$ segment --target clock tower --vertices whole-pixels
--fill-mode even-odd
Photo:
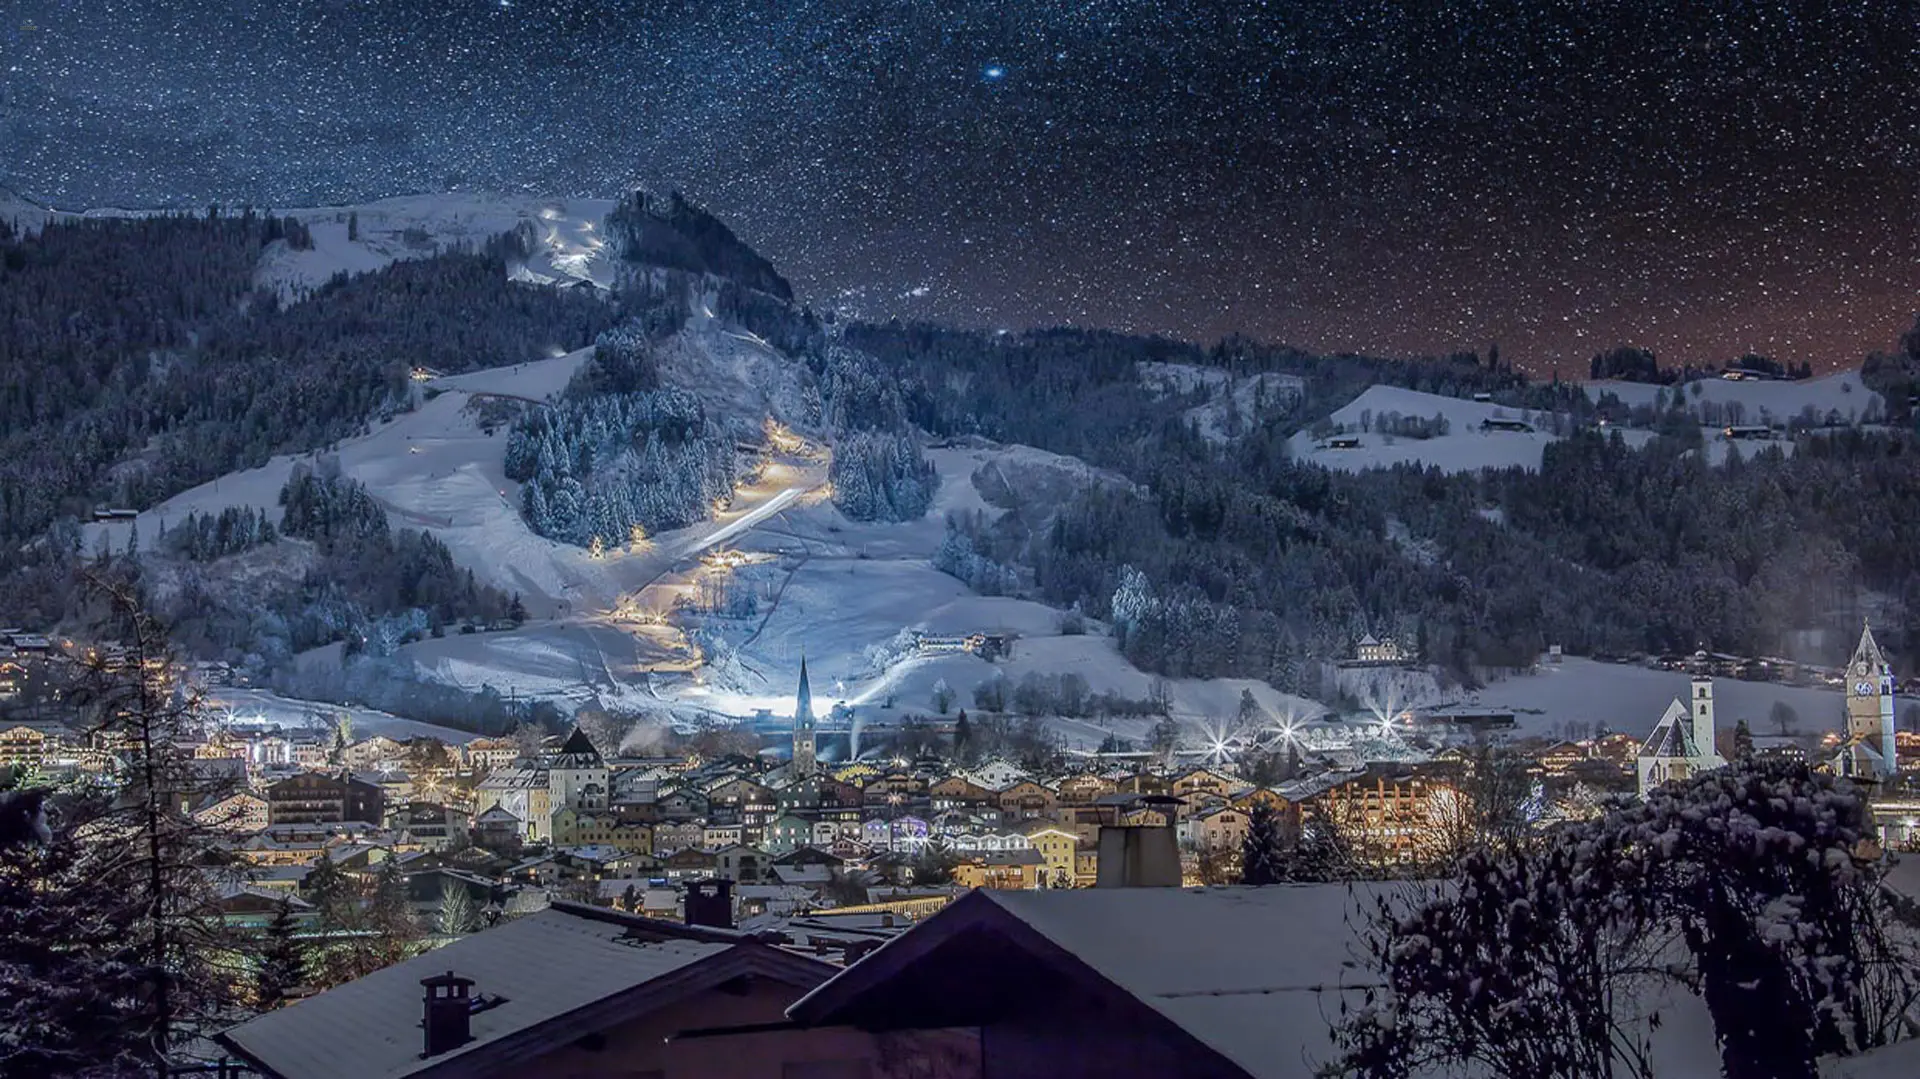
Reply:
[[[1894,680],[1890,667],[1868,628],[1864,626],[1862,636],[1845,672],[1847,729],[1837,766],[1842,773],[1863,778],[1891,777],[1898,770],[1895,739]]]

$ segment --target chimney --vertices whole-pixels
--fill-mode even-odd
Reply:
[[[725,878],[713,878],[694,882],[689,885],[685,903],[685,922],[689,925],[723,929],[734,928],[732,897],[733,881]]]
[[[1182,882],[1181,862],[1172,821],[1173,807],[1181,804],[1179,799],[1166,796],[1144,796],[1135,800],[1130,810],[1157,809],[1163,816],[1163,823],[1122,823],[1126,814],[1111,824],[1102,824],[1098,834],[1098,862],[1096,887],[1179,887]]]
[[[474,981],[448,972],[443,975],[437,975],[422,979],[421,983],[426,990],[424,1019],[425,1045],[424,1057],[433,1057],[457,1048],[470,1040],[471,991]]]

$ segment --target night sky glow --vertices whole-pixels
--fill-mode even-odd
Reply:
[[[13,0],[0,11],[0,183],[59,205],[314,204],[449,187],[605,195],[634,182],[685,189],[777,262],[810,302],[868,316],[928,317],[988,328],[1071,322],[1209,340],[1235,330],[1316,349],[1409,355],[1488,346],[1533,369],[1583,373],[1593,352],[1621,341],[1653,347],[1665,361],[1719,362],[1750,350],[1830,369],[1889,346],[1920,307],[1920,8],[1893,2],[1506,2],[1051,0],[940,4],[894,0],[200,0]]]

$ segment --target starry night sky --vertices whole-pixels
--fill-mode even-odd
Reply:
[[[932,4],[913,0],[307,0],[5,0],[0,18],[0,183],[59,205],[318,204],[450,186],[603,196],[635,183],[687,191],[775,261],[810,302],[859,314],[935,318],[985,328],[1074,323],[1210,340],[1235,331],[1316,349],[1411,355],[1498,346],[1532,370],[1583,374],[1593,352],[1622,341],[1654,348],[1664,361],[1720,362],[1750,350],[1830,369],[1891,345],[1920,304],[1920,9],[1906,3],[1559,0],[1455,3],[1091,0]]]

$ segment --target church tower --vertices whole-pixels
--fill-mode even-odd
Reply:
[[[812,774],[815,770],[815,738],[811,696],[806,660],[803,654],[800,669],[793,729],[793,772],[797,777]]]
[[[1863,626],[1862,636],[1846,672],[1846,701],[1847,729],[1836,771],[1862,778],[1877,778],[1891,776],[1898,771],[1894,711],[1894,679],[1889,665],[1874,639],[1869,626]]]

